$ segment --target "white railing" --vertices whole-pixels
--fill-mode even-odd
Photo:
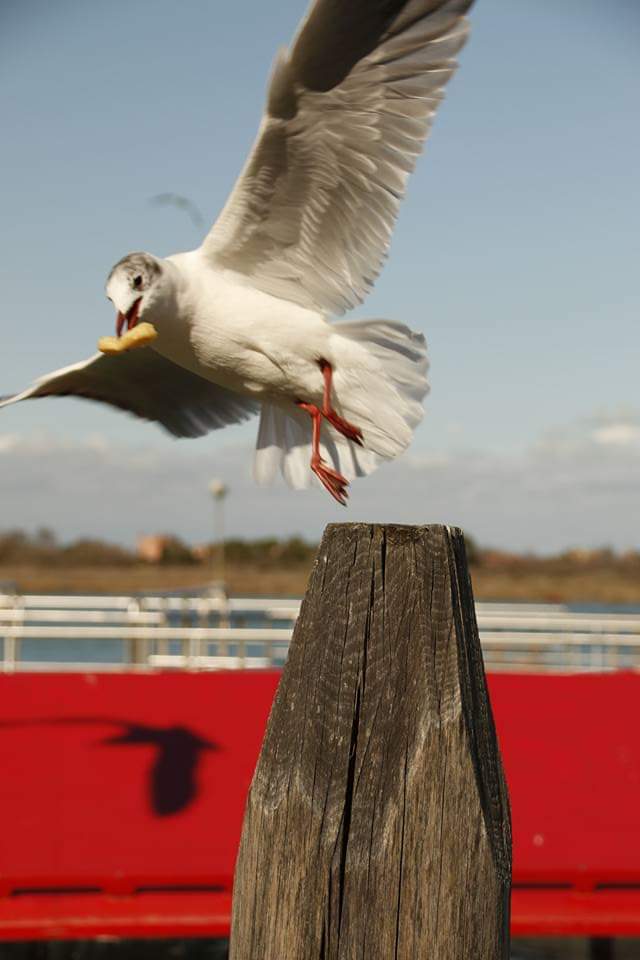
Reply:
[[[293,625],[300,609],[300,600],[279,598],[227,598],[220,592],[205,596],[163,597],[20,595],[0,594],[0,667],[4,672],[38,670],[112,670],[260,668],[284,663]],[[610,613],[576,613],[561,605],[478,603],[476,609],[486,666],[490,670],[583,672],[640,668],[640,614]],[[260,625],[248,626],[250,620],[259,620]]]

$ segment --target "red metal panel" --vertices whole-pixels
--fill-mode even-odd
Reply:
[[[134,675],[0,675],[0,768],[3,772],[0,812],[4,828],[0,847],[0,938],[60,936],[119,935],[217,935],[227,930],[230,885],[246,795],[279,673],[249,672]],[[490,688],[512,801],[514,833],[513,929],[516,934],[640,934],[640,744],[637,734],[640,675],[617,674],[601,676],[491,676]]]
[[[620,673],[607,675],[533,676],[496,674],[489,678],[490,691],[511,798],[514,842],[514,884],[566,884],[583,891],[609,885],[636,885],[640,888],[640,746],[639,730],[640,674]]]
[[[139,675],[17,675],[0,677],[0,770],[4,771],[0,808],[3,826],[0,848],[0,894],[14,890],[81,887],[124,893],[147,887],[214,886],[230,887],[246,795],[279,674],[246,672]]]
[[[60,895],[22,896],[18,898],[0,898],[0,942],[10,940],[55,940],[88,939],[106,936],[140,938],[203,937],[227,937],[229,933],[231,902],[231,894],[156,893],[131,896],[115,896],[110,894]]]
[[[640,937],[640,890],[627,890],[579,892],[568,890],[535,890],[514,889],[512,899],[512,911],[511,930],[514,937],[556,937],[560,936],[585,937]]]

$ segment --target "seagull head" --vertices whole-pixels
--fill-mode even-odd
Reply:
[[[113,267],[107,279],[106,292],[108,299],[112,301],[117,311],[116,332],[119,337],[124,329],[132,329],[139,321],[143,313],[159,295],[162,284],[164,270],[162,261],[148,253],[136,251],[125,256]]]

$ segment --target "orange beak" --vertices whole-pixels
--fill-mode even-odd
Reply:
[[[125,315],[124,313],[118,312],[116,320],[116,335],[120,337],[125,326],[127,330],[130,330],[138,324],[140,305],[142,297],[138,297]]]

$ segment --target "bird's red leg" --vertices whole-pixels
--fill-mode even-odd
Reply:
[[[330,363],[323,359],[318,361],[324,380],[324,387],[322,416],[342,435],[359,445],[363,445],[363,437],[361,429],[339,416],[333,408],[331,401],[332,379],[333,370]]]
[[[348,482],[346,478],[326,465],[320,454],[320,438],[321,422],[323,414],[318,406],[301,401],[296,401],[296,405],[307,412],[312,418],[312,455],[310,465],[313,471],[330,494],[342,505],[346,505],[348,494],[347,490]]]

